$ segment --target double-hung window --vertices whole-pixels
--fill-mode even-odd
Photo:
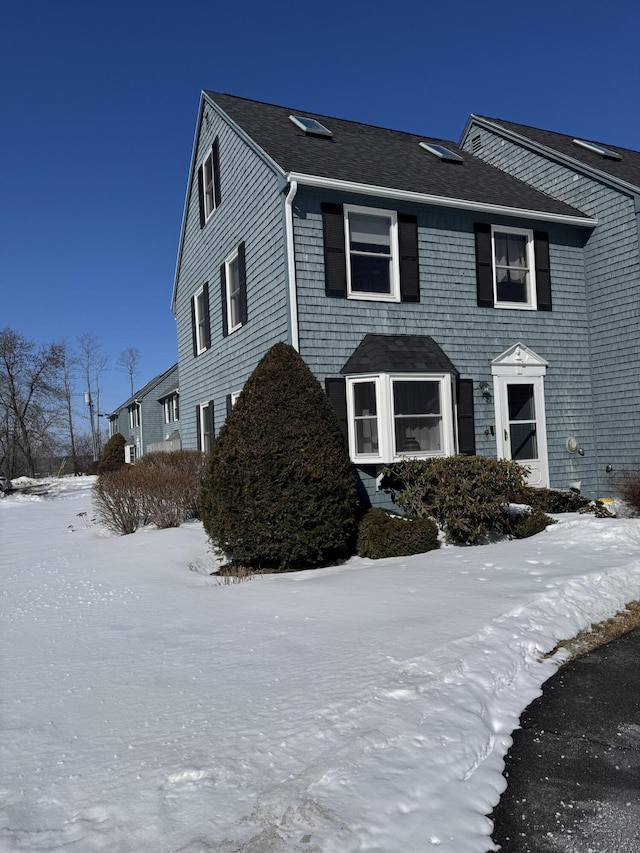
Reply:
[[[534,263],[533,231],[514,228],[493,226],[492,231],[492,239],[494,274],[494,303],[496,307],[536,308],[535,268]]]
[[[200,226],[202,229],[220,204],[219,151],[218,139],[216,138],[201,164],[198,170],[198,185],[200,216]]]
[[[227,336],[239,329],[247,323],[247,292],[246,251],[245,244],[243,241],[225,260],[221,267],[221,299],[223,336]]]
[[[134,403],[134,404],[128,407],[129,421],[129,425],[131,429],[139,427],[140,423],[140,407],[138,403]]]
[[[164,399],[163,403],[164,415],[164,421],[166,424],[178,421],[179,419],[179,406],[177,393],[176,393]]]
[[[347,377],[347,410],[350,452],[353,461],[377,463],[388,463],[406,456],[422,458],[452,454],[455,449],[452,376],[448,374],[411,374],[401,375],[381,373],[376,375]]]
[[[345,231],[348,256],[347,271],[348,298],[395,301],[400,301],[397,223],[397,214],[393,211],[345,205]]]
[[[198,419],[198,449],[204,452],[210,452],[213,446],[214,434],[214,405],[212,400],[206,403],[199,404],[197,411]]]
[[[194,294],[192,304],[193,342],[194,355],[199,355],[205,351],[210,347],[210,328],[209,297],[208,284],[205,284]]]

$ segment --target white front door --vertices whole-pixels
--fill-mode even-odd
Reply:
[[[542,377],[527,378],[518,376],[495,376],[496,388],[497,449],[499,457],[515,461],[529,469],[527,481],[531,486],[549,486],[546,433],[544,410],[544,393]]]

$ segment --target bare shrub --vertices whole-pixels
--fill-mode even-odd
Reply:
[[[192,476],[186,472],[165,467],[142,467],[133,471],[140,496],[141,510],[147,523],[152,523],[161,529],[176,527],[193,517],[194,493],[194,481]]]
[[[140,493],[131,468],[126,468],[115,471],[101,474],[93,486],[93,493],[95,509],[98,520],[113,532],[123,535],[135,532],[140,525]]]
[[[620,497],[624,503],[628,514],[634,517],[640,516],[640,463],[636,463],[632,468],[620,471],[611,477],[611,482],[612,488],[616,497]]]
[[[165,491],[168,497],[173,492],[181,519],[178,523],[193,518],[200,518],[200,498],[202,477],[206,466],[206,454],[196,450],[180,450],[169,452],[155,452],[146,454],[135,463],[135,468],[148,474],[154,471],[158,477],[165,478]],[[160,507],[165,501],[160,500],[157,487],[150,484],[150,487]],[[163,508],[159,511],[163,517],[167,514]],[[157,526],[178,526],[176,525],[162,525]]]

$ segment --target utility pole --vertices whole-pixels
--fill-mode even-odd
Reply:
[[[89,409],[90,424],[92,441],[93,462],[97,461],[98,457],[95,424],[93,403],[90,391],[86,391],[85,394],[85,401]]]

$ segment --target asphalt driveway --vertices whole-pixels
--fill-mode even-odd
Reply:
[[[493,839],[503,853],[640,853],[640,630],[636,630],[566,666],[545,683],[543,695],[528,707],[521,718],[521,729],[514,733],[514,743],[507,756],[505,771],[508,787],[493,815],[494,825]]]

